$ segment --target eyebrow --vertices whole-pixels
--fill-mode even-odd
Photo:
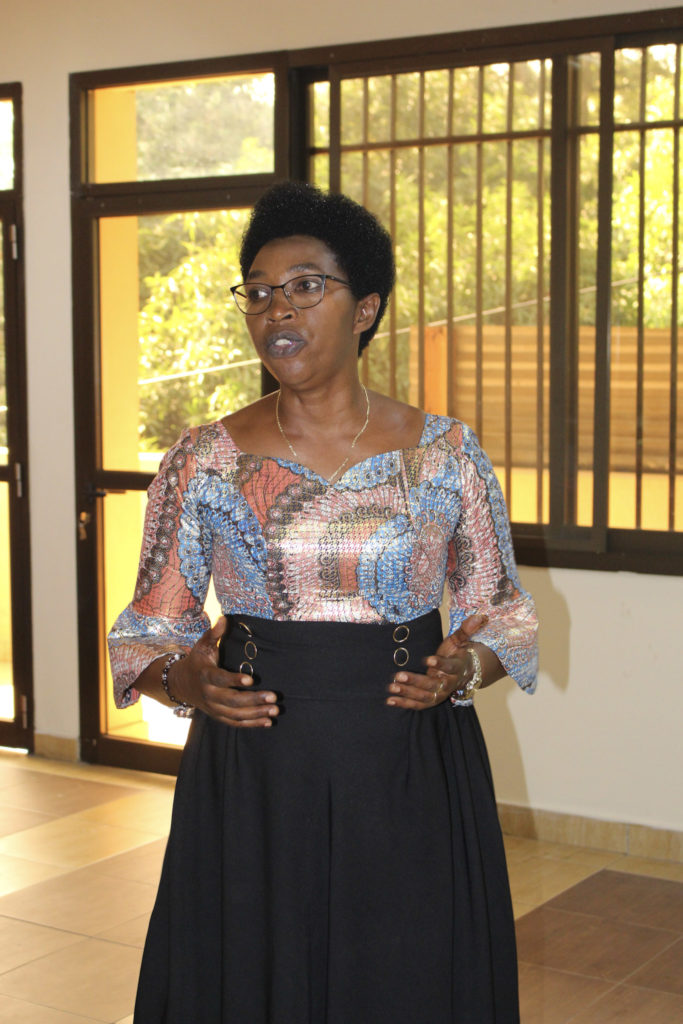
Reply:
[[[287,268],[287,273],[293,272],[295,273],[302,272],[325,273],[319,265],[311,262],[312,263],[301,263],[293,265]],[[248,281],[256,277],[262,277],[266,276],[264,271],[257,268],[252,268],[247,276],[246,280]]]

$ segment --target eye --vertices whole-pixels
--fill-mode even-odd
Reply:
[[[270,294],[270,288],[267,286],[255,284],[244,287],[244,295],[248,302],[254,304],[262,302],[268,298]]]
[[[308,296],[318,294],[322,288],[322,279],[318,276],[303,276],[293,280],[289,288],[293,293]]]

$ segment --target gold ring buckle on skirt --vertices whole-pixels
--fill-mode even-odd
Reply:
[[[408,662],[410,657],[409,652],[405,647],[401,646],[394,651],[393,660],[398,667],[404,667]]]

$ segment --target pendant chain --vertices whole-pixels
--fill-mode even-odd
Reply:
[[[352,440],[349,451],[346,457],[340,465],[328,479],[328,483],[333,483],[348,463],[358,441],[365,431],[369,423],[370,407],[369,395],[365,385],[361,383],[366,401],[366,413],[365,420],[361,428]],[[278,391],[275,410],[275,416],[277,425],[280,433],[287,445],[295,460],[299,462],[299,457],[295,449],[289,440],[282,426],[279,415],[279,408],[281,391]]]

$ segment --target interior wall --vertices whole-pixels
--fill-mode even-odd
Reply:
[[[373,5],[354,0],[323,9],[295,0],[285,10],[266,0],[253,20],[222,0],[152,0],[144,5],[135,0],[3,0],[0,16],[0,82],[20,81],[24,91],[26,262],[36,732],[72,739],[78,735],[78,722],[71,304],[68,160],[68,73],[93,69],[454,31],[677,6],[618,0],[520,0],[513,7],[501,0],[481,0],[477,5],[379,0]],[[619,574],[525,569],[522,575],[538,596],[542,622],[542,671],[538,696],[531,700],[504,683],[480,698],[494,764],[500,798],[511,802],[682,829],[683,809],[675,796],[680,770],[680,580]]]

